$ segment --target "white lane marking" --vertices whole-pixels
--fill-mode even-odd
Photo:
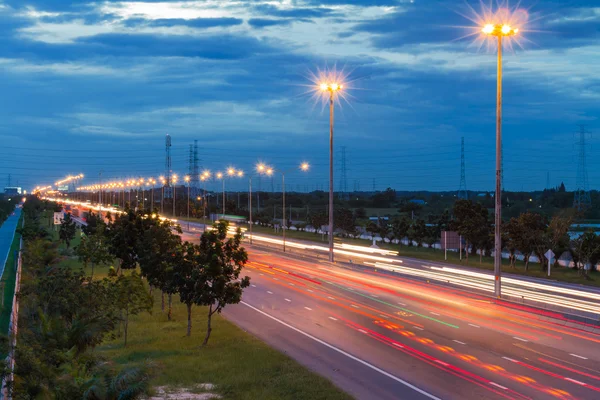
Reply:
[[[269,291],[266,292],[269,294],[273,294],[273,292]]]
[[[272,279],[276,280],[280,280],[278,278],[275,277]]]
[[[448,366],[450,365],[440,360],[435,360],[435,362],[447,367]]]
[[[251,286],[255,288],[256,288],[256,285],[252,284]]]
[[[505,387],[494,382],[491,382],[490,380],[489,384],[495,386],[504,390],[507,390],[507,387]]]
[[[433,400],[441,400],[441,399],[407,382],[373,365],[338,348],[301,330],[290,325],[243,301],[240,303],[242,304],[290,329],[291,329],[302,335],[311,339],[316,342],[321,344],[375,371],[399,383],[404,385],[421,394]]]
[[[379,314],[380,317],[387,318],[387,316],[382,314]]]
[[[291,302],[291,300],[286,298],[285,297],[285,301],[290,302]]]
[[[330,296],[328,296],[328,299],[334,300],[336,299]]]
[[[509,361],[514,362],[516,363],[517,361],[511,358],[505,357],[501,357],[504,359]]]
[[[295,286],[295,284],[290,282],[289,285],[294,286]]]
[[[393,345],[401,348],[404,348],[404,346],[398,343],[394,342]]]
[[[440,316],[440,314],[433,312],[429,312],[432,314],[438,316]]]
[[[258,275],[265,276],[263,275],[265,274],[261,273]]]
[[[570,353],[570,355],[581,359],[587,360],[588,358],[581,356],[580,356],[576,354]]]
[[[469,325],[476,328],[480,328],[480,326],[473,324],[469,323],[468,325]]]
[[[402,306],[406,306],[406,304],[399,302],[397,303]]]
[[[364,330],[360,329],[358,329],[358,331],[364,334],[366,334],[368,333]]]
[[[570,378],[565,377],[564,379],[566,380],[582,386],[587,386],[587,384]]]
[[[412,327],[419,330],[423,330],[425,329],[415,326]]]
[[[378,296],[374,294],[371,294],[372,297],[377,298],[378,298]]]
[[[466,343],[456,340],[453,340],[453,341],[462,345],[466,345]]]
[[[352,291],[355,289],[348,287],[345,289]]]
[[[306,290],[309,292],[313,292],[313,290],[309,289]]]
[[[304,308],[307,310],[312,311],[312,309],[310,308],[305,306]]]
[[[517,337],[513,337],[513,338],[524,342],[528,342],[528,340],[521,338]]]
[[[359,308],[357,305],[351,304],[351,307],[358,308]]]
[[[334,321],[337,321],[337,319],[333,317],[329,316],[331,317],[327,317],[330,319]]]

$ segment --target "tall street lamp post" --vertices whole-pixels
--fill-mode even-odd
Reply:
[[[205,170],[200,177],[200,180],[204,183],[203,192],[203,213],[204,231],[206,228],[206,220],[205,222],[206,216],[206,198],[207,200],[206,193],[206,183],[208,179],[209,179],[211,175],[210,171]]]
[[[159,181],[160,181],[162,186],[161,188],[161,192],[160,211],[162,215],[164,212],[164,190],[166,183],[166,179],[162,176],[159,177]]]
[[[173,192],[173,218],[176,218],[176,185],[178,178],[179,177],[175,174],[173,174],[171,179]]]
[[[320,91],[329,93],[330,124],[330,136],[329,141],[330,145],[329,154],[329,225],[329,261],[334,262],[333,243],[333,215],[334,211],[333,200],[333,144],[334,122],[334,105],[335,95],[339,90],[343,89],[343,85],[333,82],[324,82],[320,84]]]
[[[487,24],[482,29],[483,34],[497,37],[498,41],[497,82],[496,123],[496,178],[495,201],[495,252],[494,254],[495,296],[501,298],[501,262],[502,258],[501,229],[501,200],[502,154],[502,53],[503,37],[508,37],[516,35],[519,30],[508,25],[492,24]]]
[[[190,176],[185,176],[184,180],[187,184],[188,185],[187,202],[187,226],[188,232],[190,229],[190,220],[189,222],[190,216]]]

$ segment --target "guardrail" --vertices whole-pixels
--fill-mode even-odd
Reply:
[[[6,385],[9,382],[13,382],[14,377],[15,353],[18,329],[18,323],[19,303],[18,296],[20,289],[22,266],[22,258],[23,240],[21,237],[20,242],[19,252],[17,260],[17,265],[15,290],[13,295],[12,308],[9,325],[9,339],[10,337],[9,352],[5,361],[10,370],[10,374],[2,380],[2,384],[0,392],[0,400],[5,400],[3,399],[11,400],[12,396]]]

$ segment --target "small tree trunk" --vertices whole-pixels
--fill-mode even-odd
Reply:
[[[482,264],[483,249],[481,249],[479,250],[480,260],[480,264]]]
[[[164,312],[165,310],[165,297],[164,292],[161,291],[161,311]]]
[[[151,285],[149,285],[149,293],[151,297],[153,294],[153,286]]]
[[[525,265],[525,271],[528,271],[529,259],[529,255],[525,255],[524,257]]]
[[[172,317],[172,294],[168,294],[168,320],[171,321]]]
[[[128,346],[127,345],[128,331],[128,318],[129,312],[128,314],[128,309],[126,309],[124,325],[124,347]]]
[[[187,328],[187,335],[188,337],[191,336],[192,321],[191,317],[192,311],[192,303],[188,303],[190,304],[187,304],[187,315],[188,319]]]
[[[94,270],[94,264],[92,261],[91,266],[91,275],[90,279],[93,280]]]
[[[207,330],[205,338],[202,345],[203,346],[207,345],[212,329],[211,325],[212,309],[212,305],[210,305],[209,308],[207,326]]]

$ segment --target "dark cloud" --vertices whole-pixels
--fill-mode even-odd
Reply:
[[[281,9],[278,7],[270,5],[260,5],[252,7],[254,11],[263,15],[284,18],[318,18],[336,15],[333,9],[321,7],[317,8],[303,8],[285,9]]]
[[[257,18],[253,18],[248,20],[249,25],[254,26],[252,27],[260,28],[278,25],[289,25],[292,21],[288,19],[271,19]]]
[[[268,53],[275,50],[268,45],[255,38],[229,35],[218,35],[197,37],[187,36],[173,36],[142,34],[103,34],[80,40],[77,42],[84,45],[85,49],[91,54],[100,55],[127,56],[164,56],[195,57],[213,59],[240,59],[263,53]]]
[[[126,26],[131,27],[143,26],[156,27],[186,26],[194,28],[202,28],[223,27],[239,25],[243,23],[243,19],[233,18],[207,18],[185,19],[160,19],[150,20],[139,18],[133,18],[125,21]]]

